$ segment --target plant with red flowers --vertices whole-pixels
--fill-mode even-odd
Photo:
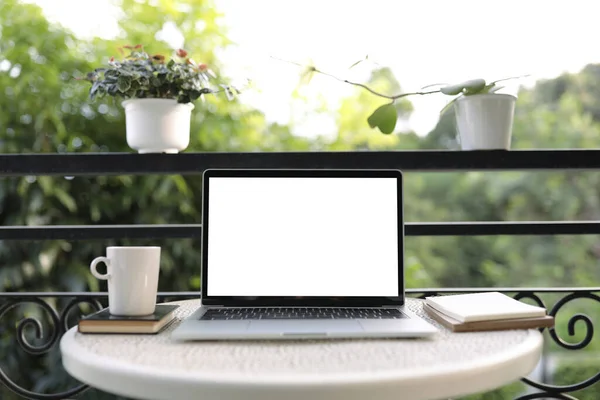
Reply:
[[[230,100],[239,92],[229,85],[219,84],[218,89],[210,86],[218,77],[204,64],[195,62],[188,56],[188,52],[182,49],[177,50],[172,58],[167,61],[164,55],[158,54],[151,55],[143,50],[143,45],[125,46],[119,49],[123,56],[123,60],[117,60],[113,57],[108,61],[108,66],[99,68],[87,74],[83,79],[92,83],[89,93],[91,100],[98,96],[106,96],[121,97],[126,99],[147,98],[173,99],[180,103],[191,103],[206,94],[224,91]],[[125,55],[127,49],[129,54]]]

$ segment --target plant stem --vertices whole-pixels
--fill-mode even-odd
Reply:
[[[298,66],[306,69],[311,72],[316,72],[334,79],[339,81],[345,83],[355,86],[360,87],[377,96],[380,97],[392,100],[395,100],[404,97],[414,95],[424,95],[428,94],[437,93],[441,90],[426,91],[403,93],[395,95],[387,95],[376,91],[368,86],[364,84],[343,79],[331,74],[318,69],[313,66],[307,66],[293,61],[285,60],[272,56],[271,58]]]

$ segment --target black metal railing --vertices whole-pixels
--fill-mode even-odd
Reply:
[[[173,155],[159,154],[34,154],[0,155],[0,176],[58,175],[63,176],[200,174],[208,168],[279,168],[400,169],[407,172],[501,171],[506,170],[533,171],[562,170],[600,170],[600,150],[539,150],[533,151],[445,151],[265,153],[190,153]],[[93,311],[102,307],[107,293],[20,293],[0,293],[0,320],[11,310],[23,304],[35,304],[45,312],[54,327],[47,336],[42,335],[41,322],[32,316],[14,323],[18,345],[25,351],[34,355],[46,354],[55,347],[80,305],[85,303]],[[42,240],[136,239],[199,238],[202,233],[200,224],[171,225],[48,226],[0,226],[0,240]],[[446,222],[406,223],[406,236],[524,235],[555,235],[600,234],[600,221],[566,221],[484,222]],[[519,299],[527,299],[548,309],[550,315],[558,315],[566,305],[577,299],[589,299],[600,303],[600,287],[582,288],[440,288],[407,290],[408,295],[419,297],[443,293],[464,293],[494,290],[507,293]],[[569,350],[580,350],[591,344],[594,334],[594,322],[585,314],[574,314],[568,320],[568,335],[571,341],[562,337],[552,328],[546,333],[556,345]],[[522,378],[530,390],[520,400],[544,398],[573,399],[568,393],[591,387],[600,381],[600,371],[593,375],[563,386],[557,386]],[[4,373],[0,359],[0,382],[22,397],[33,399],[62,399],[72,397],[86,389],[84,384],[62,393],[48,394],[31,392],[15,383]],[[165,292],[159,294],[159,301],[198,298],[200,292]],[[31,328],[42,344],[29,342],[24,332]],[[57,310],[48,299],[68,300]],[[559,296],[551,303],[545,304],[544,295]]]

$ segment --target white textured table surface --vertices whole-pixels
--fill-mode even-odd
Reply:
[[[77,333],[75,327],[68,331],[60,341],[64,367],[74,377],[97,388],[117,394],[148,400],[227,399],[262,400],[282,398],[286,400],[305,399],[382,399],[438,399],[490,390],[516,380],[532,371],[540,357],[543,338],[537,330],[461,333],[452,333],[432,321],[423,313],[421,300],[407,299],[409,309],[441,328],[435,339],[394,339],[210,342],[177,343],[170,340],[171,331],[200,305],[199,301],[184,301],[176,312],[177,320],[159,335],[88,335]]]

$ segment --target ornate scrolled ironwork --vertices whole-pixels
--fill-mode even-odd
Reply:
[[[561,338],[556,332],[556,328],[549,328],[548,333],[555,343],[564,348],[570,350],[579,350],[584,348],[591,343],[594,335],[594,328],[592,320],[586,315],[582,314],[575,314],[569,320],[567,324],[568,332],[569,336],[575,336],[575,328],[580,320],[586,328],[584,338],[577,343],[570,343]],[[573,392],[587,388],[595,384],[600,381],[600,371],[591,377],[577,383],[566,385],[552,385],[539,382],[526,378],[520,379],[525,383],[530,386],[543,391],[547,395],[556,396],[552,398],[574,398],[572,397],[565,397],[565,393]],[[590,292],[583,292],[577,291],[563,297],[552,307],[548,314],[556,317],[558,313],[565,305],[574,300],[579,299],[589,299],[597,301],[600,305],[600,296]],[[523,397],[518,400],[528,399],[532,397]]]
[[[68,318],[75,307],[80,305],[81,303],[85,303],[91,306],[95,311],[99,311],[103,308],[101,303],[97,299],[85,298],[74,298],[65,306],[61,313],[59,321],[62,329],[66,332],[70,328],[68,325]]]
[[[593,338],[594,332],[593,322],[591,320],[587,315],[581,314],[576,314],[568,320],[568,332],[570,336],[574,336],[576,323],[581,320],[586,327],[585,336],[581,342],[575,344],[566,342],[557,335],[555,329],[551,328],[549,332],[550,335],[557,344],[564,348],[571,350],[578,350],[587,346]],[[559,300],[554,306],[549,313],[551,316],[556,316],[560,309],[565,305],[573,300],[585,298],[594,300],[600,303],[600,296],[589,292],[576,292],[568,295]]]
[[[5,303],[0,305],[0,321],[11,310],[19,306],[26,304],[34,304],[41,307],[47,314],[50,318],[52,332],[44,338],[44,334],[41,321],[37,318],[29,317],[23,319],[17,323],[16,330],[16,339],[22,349],[29,354],[38,356],[48,353],[56,344],[68,328],[67,324],[69,315],[75,307],[82,303],[87,303],[96,311],[102,308],[101,304],[97,300],[86,298],[75,298],[71,300],[59,315],[55,309],[47,302],[37,297],[29,297],[25,296],[18,298],[11,298]],[[33,392],[21,387],[10,378],[4,371],[0,364],[0,382],[10,390],[23,398],[37,400],[60,400],[74,396],[88,389],[87,385],[79,385],[64,392],[49,394]],[[40,346],[30,343],[26,335],[27,328],[32,328],[35,334],[36,339],[40,340],[44,339],[46,341]]]
[[[546,306],[542,299],[536,294],[532,292],[519,292],[513,297],[517,300],[529,299],[534,301],[538,307],[546,308]]]
[[[25,336],[26,327],[33,327],[35,332],[36,339],[43,339],[43,330],[41,322],[37,319],[31,317],[25,318],[18,322],[17,327],[17,340],[22,349],[28,353],[34,355],[39,355],[48,352],[55,344],[59,337],[58,326],[59,317],[54,309],[46,302],[37,298],[18,301],[12,301],[0,308],[0,321],[8,311],[20,305],[27,303],[31,303],[39,305],[42,309],[48,313],[52,321],[52,333],[46,343],[41,346],[32,345]]]

